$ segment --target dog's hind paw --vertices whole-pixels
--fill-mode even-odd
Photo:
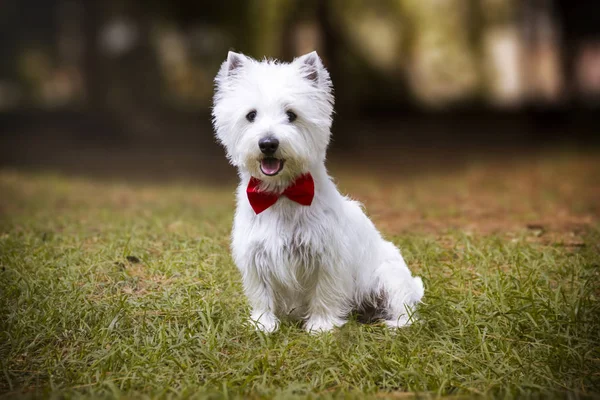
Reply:
[[[398,319],[390,320],[384,320],[385,325],[390,328],[394,329],[406,327],[411,325],[414,321],[414,320],[405,315],[401,315]]]

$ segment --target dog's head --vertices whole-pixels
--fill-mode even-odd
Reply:
[[[283,185],[308,170],[311,165],[324,162],[326,150],[329,142],[333,108],[332,86],[329,75],[315,51],[300,57],[288,64],[271,61],[257,61],[238,53],[229,52],[227,60],[223,63],[216,79],[216,90],[214,98],[213,119],[217,139],[225,147],[229,160],[233,165],[272,186]]]

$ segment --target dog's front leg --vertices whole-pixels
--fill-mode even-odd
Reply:
[[[274,313],[274,297],[271,289],[268,284],[260,276],[255,266],[248,266],[242,275],[244,289],[251,307],[251,314],[250,319],[257,329],[266,332],[273,332],[278,328],[279,322]]]
[[[345,296],[348,292],[347,283],[339,277],[336,280],[335,275],[322,269],[318,272],[318,277],[310,294],[309,301],[309,309],[308,318],[306,322],[306,331],[314,333],[329,331],[346,323],[345,317],[347,313],[348,298]]]

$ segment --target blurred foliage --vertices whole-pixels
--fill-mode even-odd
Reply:
[[[163,107],[195,110],[210,106],[213,78],[228,49],[234,49],[260,59],[264,57],[287,60],[314,49],[318,50],[333,75],[339,106],[353,108],[393,108],[409,105],[445,106],[467,102],[516,106],[528,101],[560,101],[563,64],[560,39],[561,17],[553,0],[383,0],[375,2],[363,0],[251,0],[225,0],[214,2],[112,0],[104,2],[89,2],[82,0],[12,0],[0,3],[0,56],[0,106],[89,107],[118,110],[125,112]],[[587,70],[592,70],[599,57],[600,49],[586,53]],[[590,74],[581,74],[586,79],[596,79]]]

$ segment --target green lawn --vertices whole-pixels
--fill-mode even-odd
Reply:
[[[233,185],[218,188],[192,184],[136,184],[8,170],[0,171],[0,392],[6,396],[165,397],[239,397],[374,396],[407,397],[411,391],[427,396],[480,394],[503,397],[530,395],[600,395],[600,166],[598,154],[550,153],[523,161],[507,163],[481,162],[456,170],[397,178],[375,175],[356,176],[342,167],[333,169],[341,189],[364,202],[370,215],[386,236],[399,245],[411,269],[424,279],[426,291],[418,323],[395,332],[378,325],[362,325],[353,321],[331,334],[309,335],[298,326],[286,325],[273,335],[259,334],[245,324],[248,313],[238,274],[228,253],[228,238],[233,212]]]

